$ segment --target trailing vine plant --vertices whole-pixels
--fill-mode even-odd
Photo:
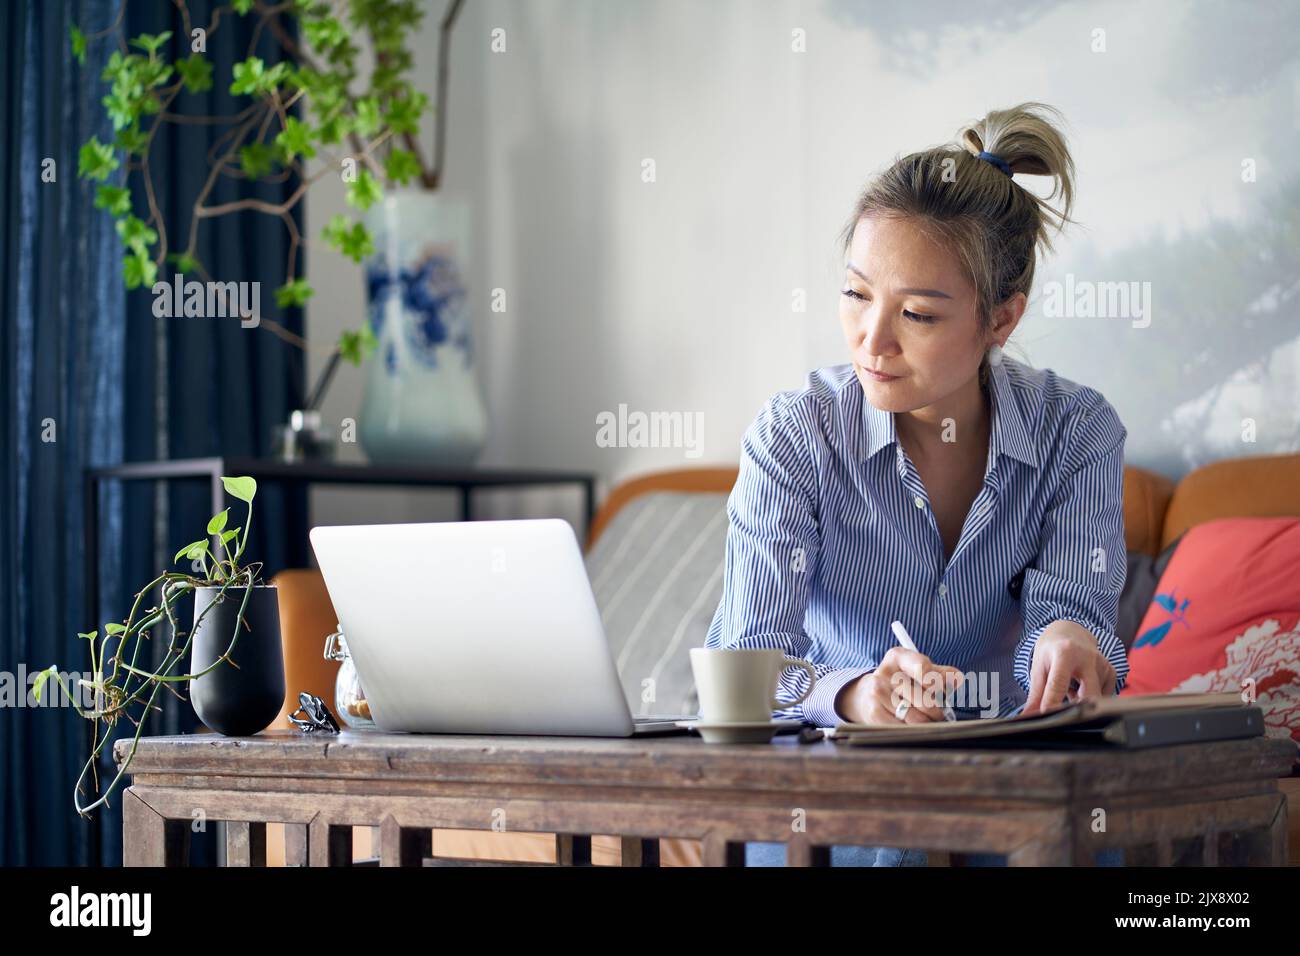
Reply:
[[[48,682],[53,680],[80,716],[93,722],[91,753],[76,782],[73,805],[84,818],[110,798],[132,761],[149,711],[162,711],[155,700],[163,687],[185,701],[177,686],[202,676],[223,665],[237,666],[230,656],[247,622],[244,617],[253,588],[260,583],[261,562],[241,563],[251,530],[256,482],[252,477],[221,477],[226,492],[248,506],[243,526],[228,529],[229,507],[213,516],[207,524],[208,536],[181,547],[173,562],[190,561],[191,572],[163,571],[134,595],[134,603],[124,622],[108,622],[103,628],[77,634],[88,643],[92,679],[81,678],[73,688],[56,664],[35,675],[32,692],[38,705]],[[211,665],[196,673],[183,672],[194,634],[209,611],[223,601],[230,589],[243,593],[237,622],[226,649]],[[130,750],[109,785],[101,793],[97,766],[114,727],[123,716],[136,727]],[[179,625],[176,615],[177,604],[200,588],[218,587],[218,592],[187,631]],[[161,661],[154,669],[141,662],[141,648],[159,632],[169,638]],[[161,604],[141,609],[147,597],[160,587]],[[87,708],[82,702],[87,690],[93,703]]]

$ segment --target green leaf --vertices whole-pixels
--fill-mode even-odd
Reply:
[[[89,632],[78,632],[78,637],[94,641],[98,636],[98,630],[94,630]]]
[[[134,100],[142,96],[144,92],[144,86],[140,78],[138,67],[128,65],[118,74],[111,87],[112,92],[117,95],[129,100]],[[132,54],[130,59],[145,62],[142,58]]]
[[[230,87],[230,93],[237,95],[245,94],[255,95],[261,92],[265,66],[264,61],[257,57],[251,57],[243,61],[235,63],[233,67],[233,75],[234,79]]]
[[[221,479],[226,491],[235,498],[251,504],[256,492],[257,485],[256,480],[250,477],[245,476],[241,477],[222,477]]]
[[[185,546],[177,552],[173,559],[174,563],[180,561],[183,556],[192,561],[209,550],[209,543],[207,539],[201,539]]]
[[[339,144],[347,131],[344,119],[340,116],[335,116],[317,126],[316,135],[321,143],[327,145]]]
[[[158,241],[158,233],[144,222],[134,215],[129,215],[116,222],[116,231],[126,246],[139,254],[145,253],[147,249]]]
[[[316,155],[316,151],[311,142],[310,129],[295,117],[288,117],[284,127],[276,137],[275,142],[283,151],[287,158],[291,160],[297,154],[309,159]]]
[[[136,126],[130,129],[125,129],[118,132],[115,141],[115,145],[130,154],[143,154],[148,144],[148,136]]]
[[[298,307],[304,306],[307,300],[315,293],[305,279],[297,278],[276,289],[275,296],[277,306],[281,308]]]
[[[386,120],[389,127],[396,133],[418,133],[419,119],[428,102],[428,98],[424,93],[415,92],[406,98],[389,101]]]
[[[223,532],[221,535],[221,542],[226,546],[232,539],[236,537],[241,528],[236,528]]]
[[[290,64],[286,62],[281,62],[266,71],[262,82],[263,92],[269,92],[283,83],[291,81]]]
[[[281,154],[277,148],[260,143],[253,143],[240,148],[241,168],[247,177],[255,179],[270,173],[274,167],[277,159]]]
[[[116,85],[121,85],[124,92],[129,92],[126,87],[139,85],[133,75],[138,66],[144,62],[144,58],[136,54],[124,54],[119,50],[114,50],[101,73],[101,79],[105,81],[111,81]]]
[[[340,112],[351,100],[348,94],[347,85],[349,78],[345,71],[321,73],[306,67],[300,67],[290,78],[293,84],[308,93],[310,107],[323,121]]]
[[[354,105],[353,127],[357,133],[363,137],[369,137],[379,130],[381,125],[380,109],[377,99],[373,97],[365,97],[357,100]]]
[[[351,331],[345,331],[341,334],[337,344],[337,348],[342,358],[352,364],[357,366],[374,351],[378,343],[371,327],[367,321],[359,330]]]
[[[125,625],[118,623],[107,623],[105,626],[106,635],[113,636],[125,633],[127,629]]]
[[[394,148],[385,159],[385,172],[388,179],[399,184],[404,184],[421,173],[421,169],[414,153],[403,149]]]
[[[152,287],[156,281],[158,266],[145,252],[137,252],[125,257],[123,263],[123,274],[124,284],[127,290],[134,289],[138,287]]]
[[[172,35],[171,31],[165,31],[157,35],[141,34],[130,41],[130,45],[145,50],[152,57],[157,51]]]
[[[79,64],[84,66],[85,60],[87,42],[84,34],[75,24],[70,26],[70,30],[71,46],[73,54]]]
[[[329,221],[322,230],[322,236],[333,246],[337,248],[341,245],[342,237],[350,230],[351,222],[346,216],[336,213]]]
[[[253,4],[253,0],[232,0],[232,6],[237,13],[241,15],[246,15],[252,8]]]
[[[140,68],[140,79],[144,86],[149,88],[161,86],[171,77],[176,70],[171,64],[161,60],[150,60]],[[158,112],[158,107],[151,97],[151,102],[145,105],[145,112]]]
[[[319,20],[307,20],[304,24],[304,31],[313,50],[325,53],[347,42],[348,35],[343,25],[335,17],[327,16]]]
[[[198,54],[192,54],[189,58],[177,60],[175,64],[185,89],[191,93],[197,93],[212,89],[213,64]]]
[[[347,202],[363,211],[367,210],[372,205],[382,199],[383,191],[381,185],[368,169],[363,168],[355,180],[348,185],[345,197]]]
[[[131,125],[138,119],[138,112],[134,102],[116,94],[110,94],[103,97],[101,101],[115,131],[123,129]]]
[[[363,224],[356,223],[344,238],[341,251],[358,263],[367,257],[373,254],[375,249],[372,237]]]
[[[322,235],[330,245],[358,263],[374,252],[373,240],[367,229],[359,222],[353,223],[344,215],[339,214],[332,218],[322,231]]]
[[[207,528],[207,533],[211,535],[218,534],[223,531],[227,524],[229,515],[229,508],[227,508],[212,517],[208,523]]]
[[[90,140],[82,146],[79,152],[79,164],[78,175],[103,182],[110,173],[118,168],[119,162],[114,154],[111,146],[99,142],[97,138],[92,136]]]
[[[108,210],[115,218],[129,213],[132,207],[130,190],[125,187],[114,186],[105,184],[97,187],[94,204],[96,208]]]
[[[41,699],[42,691],[45,683],[58,672],[56,666],[52,665],[50,667],[37,673],[33,682],[32,693],[35,700],[39,705]]]
[[[171,253],[166,258],[168,262],[175,266],[177,271],[183,273],[199,273],[203,270],[200,261],[196,258],[188,253]]]

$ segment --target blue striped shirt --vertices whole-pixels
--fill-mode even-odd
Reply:
[[[1125,427],[1100,392],[1005,357],[990,375],[991,428],[984,481],[965,520],[951,558],[947,559],[925,487],[896,434],[894,415],[868,403],[851,363],[811,371],[802,388],[778,393],[764,405],[744,435],[738,479],[729,497],[723,592],[704,646],[779,649],[814,664],[818,678],[807,701],[774,712],[829,727],[845,720],[833,707],[844,684],[873,669],[895,643],[889,623],[901,619],[920,651],[936,663],[983,675],[987,692],[998,674],[997,714],[1007,715],[1027,699],[1033,646],[1044,627],[1058,619],[1075,621],[1097,637],[1099,649],[1115,668],[1119,690],[1129,670],[1125,650],[1115,634],[1118,600],[1127,574],[1122,501]],[[777,700],[794,701],[810,680],[801,668],[786,668],[781,677]]]

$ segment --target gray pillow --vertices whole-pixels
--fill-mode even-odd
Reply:
[[[1130,649],[1142,620],[1152,601],[1160,578],[1163,574],[1182,536],[1180,535],[1158,555],[1154,557],[1141,552],[1128,551],[1127,556],[1127,576],[1119,602],[1116,632],[1126,650]]]
[[[633,499],[616,514],[586,556],[587,569],[629,707],[635,715],[668,714],[695,715],[699,710],[689,658],[690,648],[702,646],[721,596],[728,524],[725,493],[656,492]]]

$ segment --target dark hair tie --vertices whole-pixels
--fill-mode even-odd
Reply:
[[[994,154],[987,151],[982,151],[977,154],[979,159],[986,161],[998,168],[1010,179],[1014,174],[1009,164],[1002,158]]]

